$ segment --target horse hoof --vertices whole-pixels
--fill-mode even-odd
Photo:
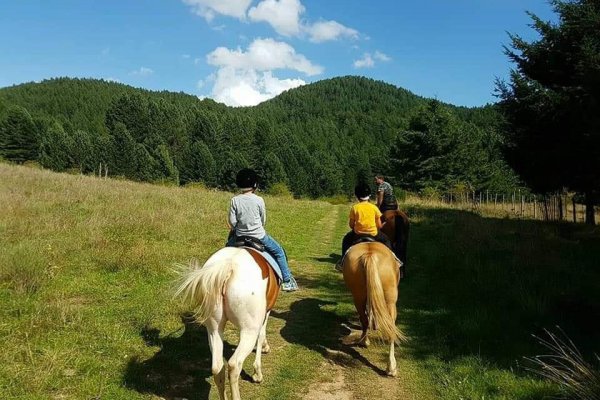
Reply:
[[[270,347],[268,344],[267,346],[263,346],[261,351],[262,351],[263,354],[266,354],[270,352]]]
[[[392,377],[396,377],[397,375],[397,369],[395,369],[391,371],[388,370],[387,372],[387,376]]]
[[[263,379],[262,375],[260,376],[255,373],[254,375],[253,373],[252,379],[254,383],[261,383]]]

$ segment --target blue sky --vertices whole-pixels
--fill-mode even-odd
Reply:
[[[403,87],[419,95],[458,105],[477,106],[493,101],[494,77],[506,78],[511,65],[502,51],[502,45],[509,42],[506,32],[517,33],[528,39],[536,38],[525,10],[531,11],[547,21],[556,19],[549,4],[541,0],[423,0],[417,1],[297,0],[21,0],[0,2],[0,87],[59,76],[104,78],[154,90],[181,91],[203,97],[210,97],[230,105],[252,105],[276,95],[283,90],[319,80],[344,75],[362,75]]]

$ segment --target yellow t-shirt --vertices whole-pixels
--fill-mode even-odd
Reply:
[[[363,201],[356,204],[351,208],[349,218],[351,222],[354,221],[354,232],[357,234],[367,234],[375,236],[378,232],[376,222],[382,215],[379,209],[373,204],[367,201]]]

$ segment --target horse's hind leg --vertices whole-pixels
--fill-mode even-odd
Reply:
[[[366,299],[358,299],[354,299],[356,309],[358,314],[362,329],[362,333],[356,344],[366,347],[370,346],[370,342],[368,337],[369,321],[367,307],[367,303]]]
[[[268,319],[270,312],[267,312],[264,322],[259,333],[257,342],[256,347],[256,353],[254,365],[255,372],[252,378],[255,383],[260,383],[263,379],[261,364],[261,360],[262,352],[268,353],[270,349],[268,344],[266,340],[266,327]]]
[[[393,377],[397,376],[397,364],[396,364],[394,340],[392,339],[390,342],[390,346],[388,362],[387,371],[387,375]],[[397,311],[395,302],[388,302],[387,305],[388,310],[391,314],[392,320],[395,323],[397,315]]]
[[[223,359],[223,333],[226,321],[223,317],[219,322],[212,316],[205,324],[208,332],[209,344],[212,356],[212,362],[211,369],[218,391],[220,400],[226,400],[225,387],[226,368]]]
[[[228,362],[229,370],[229,375],[232,397],[233,400],[241,400],[239,388],[239,377],[242,370],[243,363],[244,361],[252,351],[257,341],[259,335],[260,329],[242,328],[240,332],[240,340],[237,348]]]

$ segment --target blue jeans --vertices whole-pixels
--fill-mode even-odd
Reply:
[[[286,256],[285,252],[280,244],[267,234],[259,240],[263,243],[267,252],[271,254],[280,267],[282,274],[282,278],[285,283],[290,280],[292,276],[288,265]],[[226,246],[232,246],[235,242],[235,235],[230,235],[226,244]]]
[[[272,255],[277,262],[280,267],[282,274],[283,281],[286,282],[290,280],[292,276],[288,265],[286,255],[281,245],[270,236],[268,234],[259,240],[265,245],[265,249]]]

